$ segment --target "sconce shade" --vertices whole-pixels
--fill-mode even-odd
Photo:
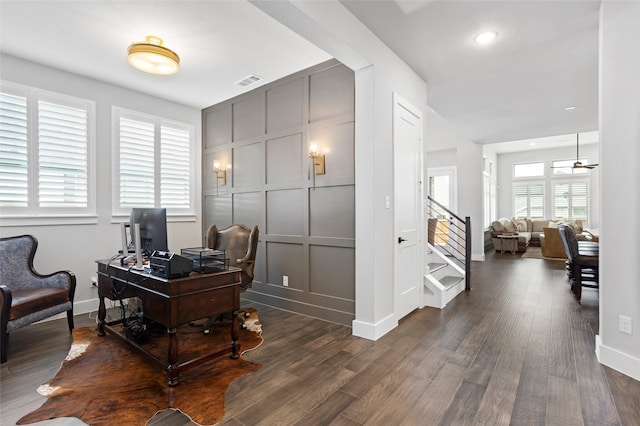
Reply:
[[[134,67],[144,72],[161,75],[169,75],[177,73],[180,67],[180,58],[175,52],[163,46],[163,42],[161,38],[154,36],[147,36],[144,42],[133,43],[128,48],[128,62]]]
[[[218,161],[214,161],[213,166],[213,170],[216,175],[216,195],[218,195],[219,189],[219,182],[222,181],[221,185],[226,185],[227,183],[227,170],[221,168],[220,164]],[[227,169],[229,170],[231,169],[231,165],[227,165]]]
[[[316,175],[325,175],[325,155],[318,152],[318,145],[314,143],[310,145],[308,155],[312,162],[313,189],[315,190],[316,186]]]

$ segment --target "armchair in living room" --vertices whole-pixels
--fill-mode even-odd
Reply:
[[[550,258],[567,259],[567,257],[560,234],[558,227],[543,227],[543,233],[540,237],[541,250],[543,257]]]
[[[61,271],[46,275],[42,275],[35,271],[33,262],[38,243],[36,238],[30,235],[13,236],[0,239],[0,297],[0,341],[1,363],[7,362],[7,354],[9,334],[17,329],[66,311],[69,331],[74,328],[73,313],[73,302],[76,284],[76,279],[73,273],[66,271]]]
[[[258,225],[251,227],[241,224],[234,224],[223,228],[219,228],[215,225],[211,225],[207,232],[207,248],[217,250],[226,251],[225,256],[229,261],[229,266],[241,268],[241,280],[240,291],[243,292],[252,286],[254,275],[255,262],[259,233]],[[209,325],[210,321],[205,324],[205,328]]]

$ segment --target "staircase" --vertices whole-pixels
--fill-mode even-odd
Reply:
[[[425,258],[425,266],[423,282],[423,305],[442,309],[449,302],[465,289],[470,291],[471,231],[471,222],[469,217],[462,219],[430,197],[427,197],[428,236]]]
[[[423,305],[442,309],[450,301],[465,289],[465,271],[450,257],[446,256],[435,248],[431,244],[427,244],[424,276],[423,280],[424,284],[423,293]]]

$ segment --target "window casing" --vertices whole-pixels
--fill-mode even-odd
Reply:
[[[128,215],[132,207],[166,207],[168,216],[194,215],[194,156],[193,126],[153,116],[114,107],[113,111],[114,159],[113,212],[114,216]]]
[[[528,217],[532,219],[544,219],[544,212],[545,186],[543,182],[516,182],[514,185],[514,217]]]
[[[2,81],[0,88],[0,216],[11,220],[2,222],[8,225],[33,224],[35,218],[75,218],[96,216],[95,187],[95,102],[45,91]],[[59,223],[54,219],[50,223]]]
[[[588,181],[568,181],[564,182],[553,182],[553,207],[554,217],[558,218],[562,218],[570,220],[582,220],[584,225],[588,224],[589,214],[588,216],[589,196],[589,185]]]

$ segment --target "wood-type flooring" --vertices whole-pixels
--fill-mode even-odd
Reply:
[[[403,319],[398,327],[375,342],[351,336],[350,328],[255,304],[263,326],[264,345],[245,355],[246,359],[262,364],[261,369],[232,383],[226,394],[226,414],[220,425],[581,425],[640,425],[640,383],[598,363],[594,351],[594,337],[598,330],[598,291],[584,288],[581,305],[576,302],[567,284],[563,262],[488,253],[486,261],[472,263],[472,291],[461,294],[442,310],[423,308]],[[28,326],[12,334],[8,362],[1,365],[0,424],[10,425],[44,401],[34,390],[55,374],[71,343],[65,319]],[[148,425],[194,425],[179,412],[165,411],[152,418]],[[38,424],[81,425],[80,420],[64,418]],[[85,314],[76,317],[78,327],[96,322]]]

